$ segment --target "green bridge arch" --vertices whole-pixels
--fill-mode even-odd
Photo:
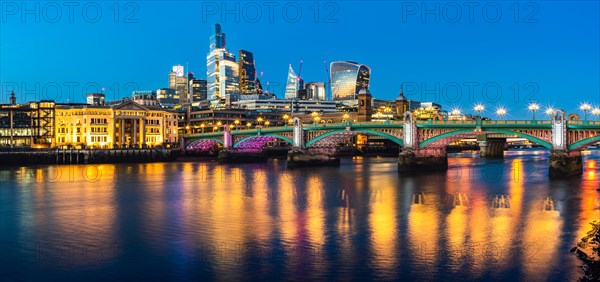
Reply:
[[[568,148],[570,150],[576,150],[593,143],[598,142],[600,141],[600,135],[598,135],[596,136],[590,137],[579,141],[569,145]]]
[[[361,133],[374,135],[386,138],[400,145],[401,146],[403,146],[403,141],[400,139],[392,135],[382,132],[374,130],[366,129],[362,129],[358,130],[355,130],[349,131],[359,134]],[[325,133],[311,140],[306,143],[306,147],[309,147],[315,143],[321,140],[336,134],[347,132],[345,129],[343,130],[337,130]]]
[[[521,138],[523,138],[549,149],[552,149],[552,144],[549,142],[539,138],[526,134],[520,132],[516,132],[511,130],[494,128],[492,130],[491,128],[478,134],[493,133],[498,133],[512,135],[516,135]],[[470,129],[460,129],[441,134],[423,141],[419,145],[420,148],[426,147],[428,145],[437,141],[460,134],[467,133],[474,133],[474,131]]]
[[[220,144],[223,145],[224,145],[223,141],[215,138],[201,138],[197,139],[193,139],[191,142],[187,143],[185,147],[188,148],[186,147],[196,142],[204,140],[208,140],[215,141]]]
[[[269,134],[256,135],[244,137],[244,138],[235,143],[233,147],[237,149],[238,145],[245,141],[256,137],[265,136],[269,136],[274,137],[287,142],[290,144],[293,144],[293,140],[289,138],[277,134],[273,134],[269,133]]]

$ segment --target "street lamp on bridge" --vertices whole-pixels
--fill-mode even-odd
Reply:
[[[348,121],[349,117],[349,116],[348,112],[345,112],[342,117],[343,122],[344,122]]]
[[[256,127],[260,127],[260,123],[262,123],[264,119],[263,118],[259,116],[257,119],[257,123]]]
[[[500,118],[501,121],[506,114],[507,114],[507,110],[503,107],[498,107],[496,111],[496,115]]]
[[[284,126],[288,127],[287,126],[287,124],[290,122],[288,121],[292,118],[287,114],[284,114],[282,117],[284,121]]]
[[[587,120],[587,116],[588,110],[589,112],[592,108],[591,105],[585,102],[584,103],[580,105],[579,109],[584,112],[584,120]]]
[[[535,112],[539,110],[540,108],[539,104],[538,104],[534,102],[528,105],[528,110],[532,112],[532,120],[535,120]]]
[[[477,112],[478,116],[482,117],[481,116],[481,114],[485,109],[485,108],[483,104],[477,104],[474,106],[474,110]]]
[[[456,107],[452,109],[448,117],[449,120],[455,120],[453,121],[460,120],[464,120],[464,116],[463,118],[462,113],[460,109],[461,108]]]
[[[311,115],[314,121],[314,125],[315,125],[319,122],[320,118],[320,114],[319,113],[315,111],[316,112],[312,112]]]
[[[600,107],[596,107],[591,110],[592,115],[594,115],[596,120],[598,120],[598,119],[600,115]]]
[[[545,114],[551,119],[554,115],[556,111],[557,110],[552,107],[548,107],[545,111]]]

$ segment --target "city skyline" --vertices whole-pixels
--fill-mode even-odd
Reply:
[[[2,27],[1,102],[7,103],[10,87],[15,87],[18,101],[33,100],[29,94],[22,95],[23,84],[29,90],[38,88],[38,96],[58,97],[60,101],[84,102],[83,86],[102,86],[109,99],[128,97],[133,90],[154,90],[166,87],[165,74],[170,66],[181,64],[190,67],[185,70],[198,74],[206,73],[206,56],[209,52],[209,37],[216,23],[221,23],[229,38],[227,43],[230,53],[240,49],[253,51],[256,62],[256,72],[264,72],[263,88],[283,99],[287,67],[304,60],[302,76],[305,81],[328,82],[322,61],[356,61],[371,67],[375,74],[369,87],[374,97],[391,100],[397,96],[402,83],[407,99],[438,102],[448,109],[457,107],[466,111],[479,102],[486,104],[488,109],[505,106],[512,118],[524,118],[528,116],[527,105],[533,100],[544,106],[562,107],[569,112],[576,112],[580,102],[600,104],[600,91],[598,85],[598,41],[590,34],[597,34],[598,26],[590,24],[599,19],[592,9],[597,3],[578,2],[572,9],[558,9],[551,4],[540,3],[537,23],[514,22],[509,17],[509,7],[504,7],[506,17],[500,22],[473,25],[466,21],[452,23],[442,18],[438,23],[433,16],[425,23],[417,16],[406,16],[401,25],[381,25],[392,20],[383,16],[360,28],[349,21],[347,14],[358,9],[354,3],[337,3],[337,22],[312,22],[312,18],[302,18],[299,25],[280,19],[284,24],[236,22],[208,16],[205,22],[184,19],[189,25],[189,32],[196,34],[187,44],[171,48],[173,52],[155,40],[148,46],[150,50],[137,54],[133,52],[131,44],[120,44],[118,49],[103,41],[97,41],[97,46],[88,50],[75,50],[74,58],[86,58],[87,60],[64,61],[57,39],[47,38],[49,48],[31,56],[15,55],[15,48],[20,46],[27,50],[38,31],[31,30],[35,24],[7,18]],[[158,13],[151,4],[138,4],[140,10],[138,14],[139,22],[134,24],[108,23],[69,26],[68,22],[53,24],[72,34],[86,33],[88,28],[106,35],[112,33],[116,39],[126,36],[137,39],[154,38],[149,33],[129,34],[132,29],[157,25],[164,21],[151,22],[148,18]],[[344,39],[348,31],[339,29],[345,26],[365,32],[376,41]],[[561,18],[581,27],[567,34],[557,29]],[[180,5],[165,9],[181,15],[204,8],[191,2],[189,11],[184,11]],[[310,30],[311,37],[298,36],[292,40],[279,36],[300,29]],[[254,40],[259,33],[250,33],[254,28],[273,35],[273,40]],[[141,55],[163,50],[160,54],[151,56],[152,60],[141,61]],[[39,28],[53,34],[52,25],[42,23]],[[564,99],[564,93],[577,93],[577,99]],[[390,3],[391,7],[401,11],[403,7],[398,3]],[[67,42],[74,45],[66,50],[82,44],[71,40]],[[461,27],[461,35],[453,31],[452,27]],[[589,17],[575,17],[579,13],[589,13]],[[51,91],[57,83],[61,93]],[[98,64],[97,57],[105,58],[104,64]],[[58,69],[52,73],[46,71],[52,66]],[[83,42],[90,41],[89,37],[83,35]],[[501,43],[510,38],[513,44]],[[515,46],[514,42],[523,42],[523,46]],[[415,34],[427,31],[428,36]],[[74,97],[67,97],[71,88]],[[308,49],[306,40],[313,44]],[[40,70],[29,74],[30,69]],[[77,82],[76,86],[64,85]],[[163,30],[158,29],[157,38]]]
[[[90,281],[333,281],[600,281],[600,0],[504,1],[189,1],[8,1],[0,1],[0,281]]]

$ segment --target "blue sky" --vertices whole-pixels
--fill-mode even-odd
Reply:
[[[371,93],[377,98],[394,99],[403,83],[408,98],[439,102],[446,108],[459,107],[468,113],[475,103],[482,102],[487,106],[487,116],[493,116],[494,107],[503,106],[509,109],[509,118],[529,118],[526,107],[530,100],[538,101],[542,106],[551,105],[573,112],[583,100],[600,106],[599,1],[485,2],[471,1],[439,2],[425,1],[267,2],[148,1],[144,2],[76,2],[76,7],[59,1],[57,6],[35,2],[3,2],[0,21],[0,63],[1,103],[7,103],[10,89],[15,88],[19,101],[46,98],[75,102],[84,101],[84,93],[103,87],[108,99],[128,96],[133,89],[154,90],[168,85],[167,75],[173,65],[182,64],[199,77],[205,77],[209,37],[215,24],[220,22],[227,37],[227,47],[233,52],[244,49],[254,52],[257,70],[264,73],[262,84],[269,82],[271,90],[281,97],[289,63],[297,70],[300,60],[304,61],[301,77],[307,81],[327,81],[323,61],[352,60],[372,67]],[[34,11],[23,15],[23,8]]]

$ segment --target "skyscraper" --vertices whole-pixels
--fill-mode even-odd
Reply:
[[[326,94],[325,83],[323,82],[310,82],[305,84],[304,89],[308,90],[307,91],[307,99],[310,100],[319,100],[323,101],[326,100]]]
[[[221,33],[221,28],[219,24],[215,24],[215,34],[211,35],[210,40],[210,51],[207,57],[207,94],[210,99],[216,99],[223,98],[228,94],[235,94],[239,93],[238,79],[239,71],[239,67],[236,61],[235,55],[229,52],[225,49],[226,45],[226,38],[224,33]]]
[[[211,51],[217,49],[225,49],[226,43],[226,36],[225,34],[221,32],[221,28],[220,24],[215,24],[215,32],[214,34],[210,36],[210,49]]]
[[[239,66],[239,94],[243,95],[246,94],[258,94],[261,87],[258,86],[259,82],[256,75],[256,71],[254,62],[253,53],[245,50],[239,50],[238,62]]]
[[[189,103],[188,92],[188,84],[186,76],[184,74],[184,67],[180,65],[176,65],[178,66],[173,66],[172,70],[169,74],[169,88],[174,89],[176,94],[179,98],[179,104]]]
[[[207,81],[203,79],[199,79],[195,78],[192,77],[189,81],[189,87],[192,99],[191,103],[192,102],[195,102],[202,101],[207,99]]]
[[[299,84],[299,82],[298,78],[291,65],[289,67],[286,85],[285,95],[285,99],[293,99],[297,97],[297,93]]]
[[[368,88],[370,79],[370,69],[368,66],[348,61],[340,61],[336,62],[332,62],[330,68],[330,74],[332,93],[333,100],[355,100],[359,91],[363,88]]]

